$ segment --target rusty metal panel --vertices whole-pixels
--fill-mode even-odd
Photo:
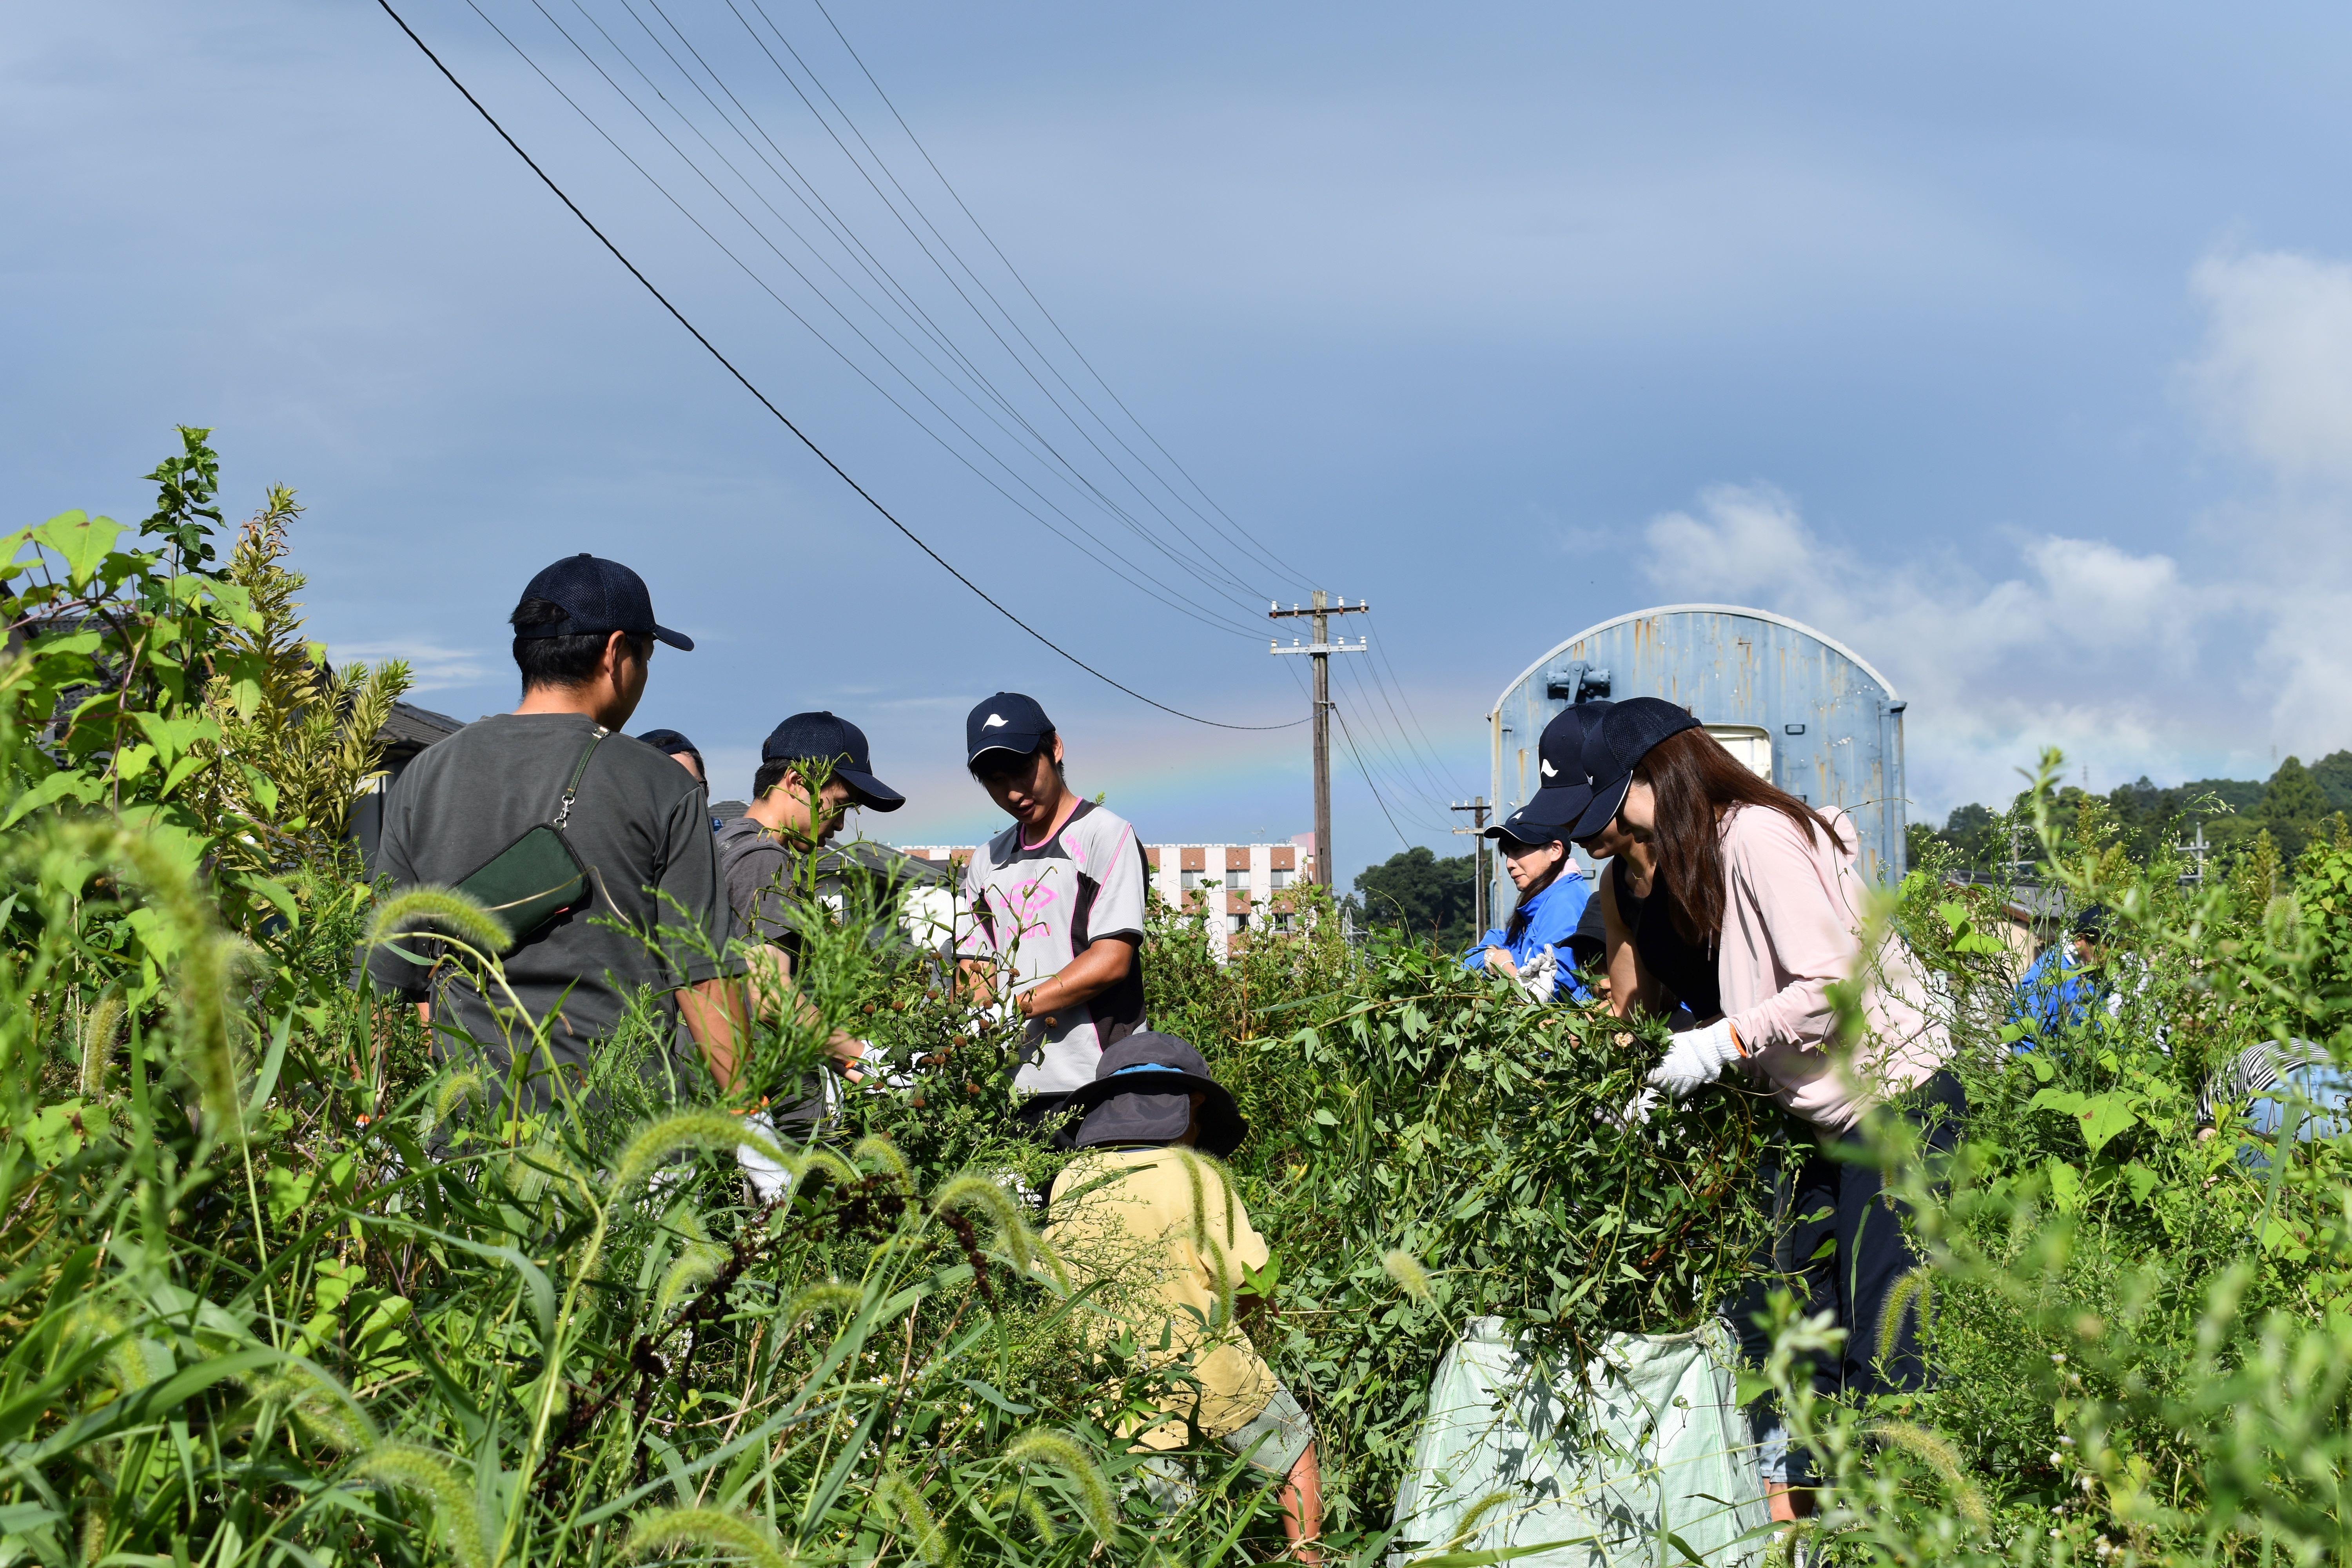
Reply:
[[[1813,804],[1844,809],[1859,833],[1861,870],[1872,882],[1892,881],[1906,868],[1902,722],[1905,700],[1860,655],[1812,628],[1764,610],[1728,605],[1688,605],[1645,610],[1607,620],[1559,644],[1528,667],[1499,697],[1489,717],[1495,763],[1492,796],[1504,815],[1525,801],[1533,788],[1532,753],[1544,725],[1570,705],[1570,687],[1583,691],[1604,670],[1611,699],[1654,695],[1686,708],[1705,723],[1759,725],[1771,737],[1773,782]],[[1499,889],[1501,908],[1509,906],[1508,889]]]

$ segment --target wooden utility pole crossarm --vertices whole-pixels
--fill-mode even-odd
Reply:
[[[1368,612],[1368,602],[1349,605],[1342,595],[1335,604],[1328,603],[1326,590],[1314,590],[1311,605],[1302,607],[1296,604],[1286,610],[1276,604],[1270,608],[1270,618],[1312,617],[1312,644],[1300,644],[1296,638],[1288,648],[1274,642],[1269,650],[1276,655],[1305,655],[1313,659],[1313,724],[1316,865],[1316,879],[1328,889],[1335,886],[1330,838],[1328,741],[1328,656],[1334,653],[1360,653],[1368,651],[1368,637],[1352,644],[1328,641],[1328,616]]]

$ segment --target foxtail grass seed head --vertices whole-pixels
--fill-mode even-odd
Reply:
[[[511,931],[497,915],[476,900],[454,888],[420,884],[402,890],[379,905],[365,939],[370,946],[387,945],[417,926],[431,926],[431,934],[465,944],[484,959],[504,952],[513,940]]]
[[[492,1553],[472,1488],[461,1480],[450,1457],[423,1445],[403,1442],[383,1443],[360,1458],[351,1471],[355,1478],[412,1493],[431,1503],[440,1532],[460,1568],[491,1568]]]
[[[755,1568],[792,1568],[794,1559],[769,1525],[742,1514],[709,1508],[679,1508],[639,1516],[620,1552],[624,1560],[686,1554],[714,1554],[745,1559]]]
[[[1410,1252],[1402,1248],[1393,1248],[1385,1253],[1381,1260],[1383,1268],[1402,1291],[1415,1302],[1425,1304],[1433,1299],[1431,1277],[1422,1262]]]
[[[80,1065],[77,1088],[81,1099],[95,1100],[104,1097],[107,1068],[120,1037],[126,1007],[120,991],[110,989],[92,1005],[82,1027]]]
[[[911,1191],[914,1184],[912,1170],[891,1140],[877,1134],[863,1138],[852,1148],[851,1158],[858,1165],[874,1167],[896,1179],[903,1188]]]
[[[1900,1449],[1925,1464],[1942,1482],[1955,1508],[1970,1526],[1981,1530],[1990,1523],[1990,1514],[1979,1492],[1965,1475],[1958,1450],[1948,1439],[1918,1425],[1883,1419],[1869,1426],[1867,1434],[1881,1443]]]
[[[938,1216],[953,1208],[977,1208],[994,1221],[1001,1243],[1024,1274],[1032,1265],[1034,1238],[1014,1199],[998,1181],[972,1173],[964,1173],[949,1180],[935,1192],[931,1212]]]
[[[675,1155],[693,1150],[731,1150],[747,1145],[790,1169],[801,1163],[738,1117],[719,1110],[677,1111],[645,1124],[630,1138],[613,1165],[610,1190],[614,1198],[625,1197]]]
[[[895,1470],[885,1473],[874,1488],[873,1498],[896,1521],[898,1529],[918,1558],[930,1568],[940,1568],[947,1557],[947,1541],[918,1487],[902,1473]]]
[[[792,1297],[782,1314],[784,1330],[788,1332],[819,1311],[844,1317],[856,1313],[863,1304],[865,1294],[858,1287],[839,1281],[825,1281],[803,1287]]]
[[[1042,1463],[1061,1471],[1073,1484],[1082,1519],[1098,1542],[1108,1546],[1115,1537],[1118,1516],[1110,1487],[1087,1447],[1069,1433],[1055,1428],[1034,1427],[1017,1435],[1004,1448],[1005,1457],[1016,1464]]]

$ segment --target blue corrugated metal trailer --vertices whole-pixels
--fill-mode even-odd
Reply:
[[[1856,825],[1863,875],[1877,883],[1898,878],[1906,865],[1902,722],[1906,702],[1864,658],[1821,632],[1765,610],[1718,605],[1682,605],[1643,610],[1601,622],[1560,643],[1528,667],[1499,696],[1490,714],[1494,799],[1502,816],[1525,802],[1536,786],[1536,742],[1546,723],[1574,701],[1654,695],[1685,707],[1755,771],[1811,804],[1842,807]],[[1498,877],[1494,909],[1507,910],[1515,895]]]

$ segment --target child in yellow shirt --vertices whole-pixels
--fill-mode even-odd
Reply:
[[[1247,1130],[1229,1091],[1217,1084],[1192,1046],[1172,1036],[1139,1031],[1102,1052],[1094,1080],[1071,1094],[1069,1107],[1086,1112],[1074,1139],[1080,1152],[1056,1179],[1050,1193],[1048,1237],[1080,1279],[1109,1276],[1143,1288],[1165,1315],[1165,1337],[1172,1352],[1189,1358],[1197,1393],[1167,1412],[1174,1418],[1138,1436],[1139,1445],[1158,1450],[1184,1443],[1186,1421],[1281,1480],[1285,1531],[1300,1560],[1313,1562],[1320,1524],[1319,1475],[1310,1421],[1233,1318],[1234,1295],[1245,1269],[1264,1268],[1270,1254],[1219,1166],[1193,1151],[1223,1158],[1238,1147]],[[1164,1331],[1160,1321],[1135,1324],[1140,1342],[1156,1347]]]

